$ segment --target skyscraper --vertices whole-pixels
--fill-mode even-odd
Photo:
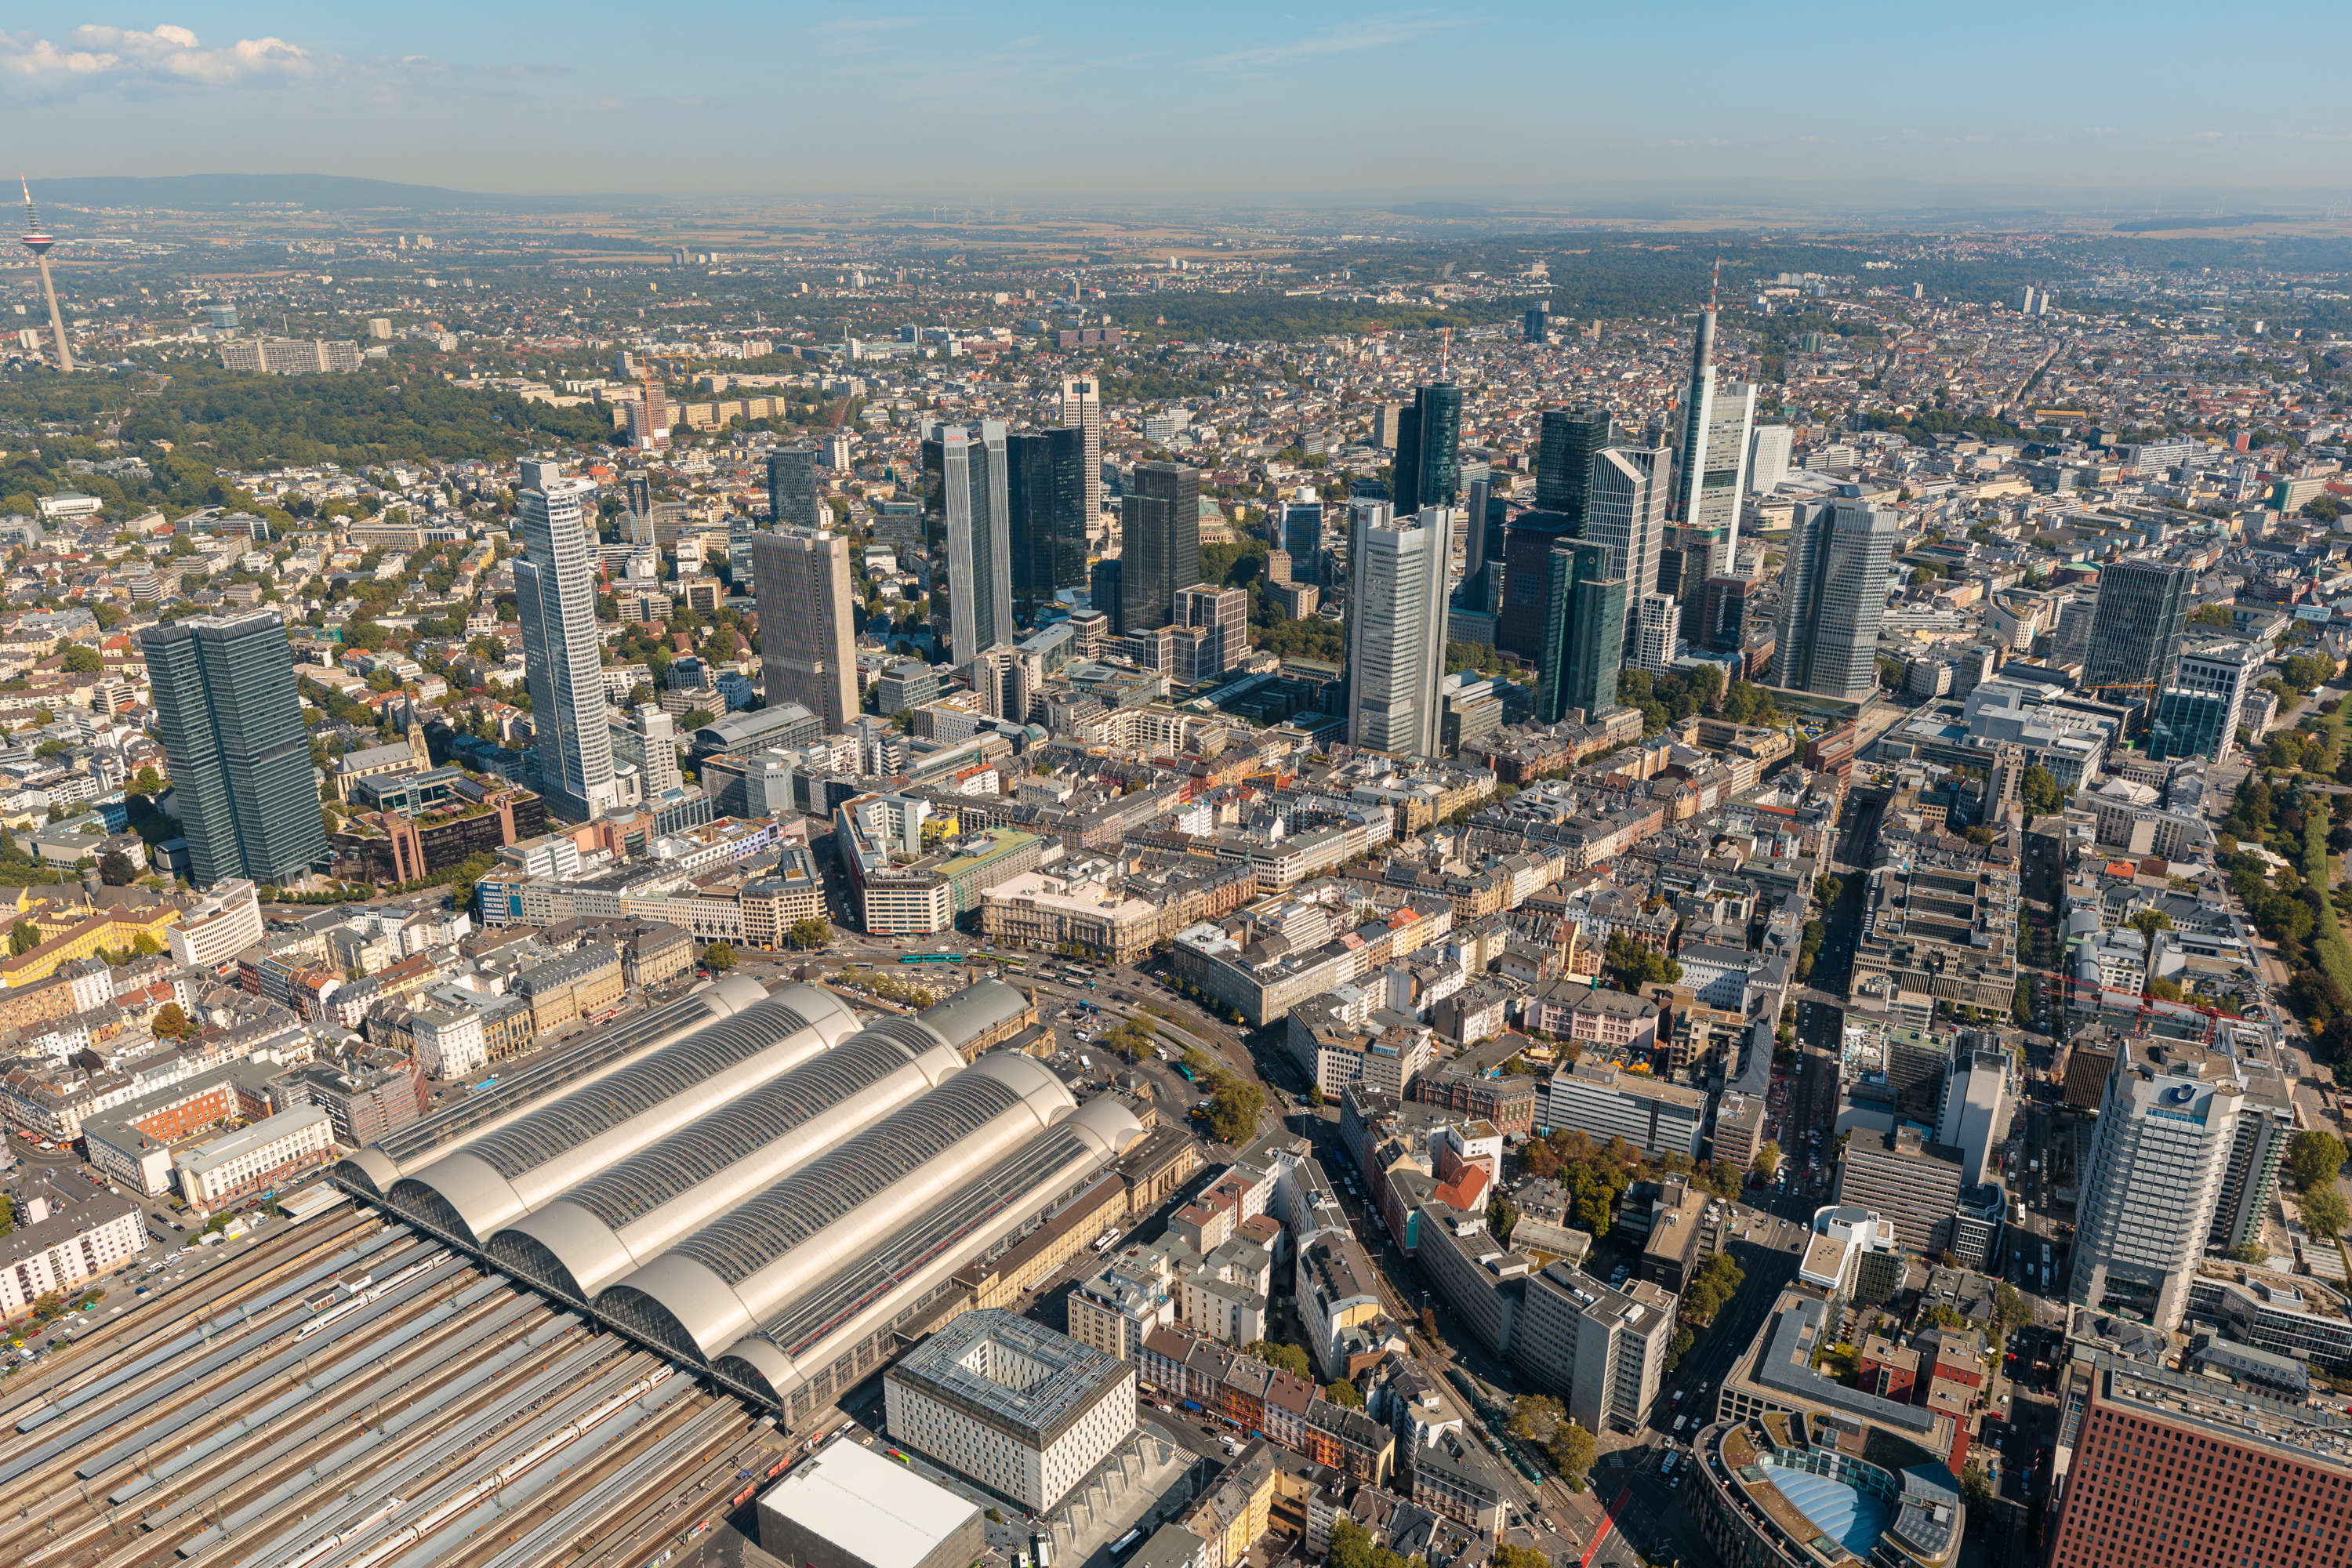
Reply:
[[[1538,658],[1538,681],[1534,715],[1539,723],[1558,723],[1573,709],[1589,715],[1616,705],[1617,675],[1622,664],[1622,629],[1625,622],[1624,584],[1606,546],[1585,541],[1558,539],[1543,563],[1542,642]]]
[[[1353,746],[1403,756],[1433,756],[1438,753],[1443,707],[1440,691],[1444,671],[1446,567],[1453,519],[1449,509],[1433,508],[1389,526],[1359,514],[1350,531],[1347,637],[1349,681],[1348,741]]]
[[[1107,618],[1110,635],[1124,635],[1122,583],[1124,564],[1118,557],[1097,560],[1091,564],[1088,576],[1089,600],[1093,608]]]
[[[1244,589],[1195,584],[1177,591],[1174,601],[1174,625],[1198,634],[1192,641],[1189,679],[1195,681],[1210,679],[1236,666],[1248,650],[1247,633],[1248,593]]]
[[[935,424],[928,432],[925,444],[927,471],[937,455],[937,509],[949,563],[950,660],[959,668],[967,667],[984,648],[1014,641],[1010,574],[1012,553],[1006,431],[1002,421],[983,420],[971,425]]]
[[[1302,488],[1297,499],[1283,505],[1276,515],[1274,544],[1290,555],[1292,580],[1302,583],[1321,583],[1322,508],[1313,488]]]
[[[1624,636],[1630,658],[1635,629],[1633,618],[1643,600],[1656,591],[1660,556],[1664,542],[1666,489],[1670,472],[1671,449],[1660,445],[1653,447],[1609,447],[1600,452],[1594,461],[1582,536],[1609,546],[1626,582],[1629,618]]]
[[[793,526],[814,529],[820,525],[818,496],[814,471],[818,454],[812,446],[793,446],[772,449],[768,456],[766,468],[771,525],[775,527]]]
[[[854,650],[849,559],[846,537],[824,530],[788,528],[752,535],[751,565],[759,609],[761,656],[766,705],[772,709],[796,702],[818,718],[828,736],[845,731],[860,710]]]
[[[1526,342],[1540,343],[1548,341],[1549,327],[1549,312],[1548,305],[1538,305],[1526,310],[1523,315],[1523,338]]]
[[[1786,480],[1791,454],[1791,428],[1786,425],[1754,426],[1750,434],[1748,486],[1750,493],[1768,494]]]
[[[1504,581],[1500,609],[1496,613],[1496,647],[1532,662],[1541,662],[1546,624],[1546,590],[1550,557],[1559,542],[1576,537],[1577,526],[1564,513],[1537,510],[1520,513],[1508,523],[1503,558]],[[1612,552],[1611,573],[1622,576]],[[1619,646],[1622,652],[1622,632],[1621,621]]]
[[[1667,670],[1679,651],[1679,606],[1671,595],[1654,593],[1643,597],[1634,607],[1633,637],[1624,659],[1628,665],[1656,674]]]
[[[1083,442],[1083,504],[1086,527],[1091,530],[1102,509],[1102,415],[1099,378],[1087,376],[1064,379],[1062,385],[1060,425],[1080,430]]]
[[[47,254],[56,242],[39,223],[27,182],[19,181],[24,190],[27,225],[20,241],[35,258],[41,279],[59,370],[70,374],[75,366],[55,291]]]
[[[159,729],[196,884],[203,888],[234,877],[271,884],[288,883],[327,858],[328,847],[284,620],[274,609],[226,616],[195,616],[142,629],[139,637],[152,682]]]
[[[1695,334],[1691,372],[1683,404],[1674,493],[1668,512],[1672,520],[1704,535],[1711,545],[1707,570],[1696,578],[1729,569],[1736,547],[1738,521],[1743,501],[1756,390],[1752,384],[1738,383],[1718,389],[1712,357],[1717,313],[1713,289]]]
[[[1573,409],[1549,409],[1543,412],[1539,432],[1535,505],[1540,510],[1563,514],[1580,526],[1583,521],[1594,459],[1601,449],[1612,444],[1616,436],[1612,414],[1604,406],[1590,405]]]
[[[1008,437],[1011,570],[1011,591],[1019,599],[1046,599],[1061,589],[1083,586],[1086,583],[1087,513],[1085,509],[1085,437],[1081,428],[1069,426],[1016,434]]]
[[[2200,754],[2215,761],[2225,761],[2234,749],[2245,697],[2263,668],[2266,644],[2222,637],[2183,647],[2174,678],[2158,697],[2148,740],[2151,761]]]
[[[1782,578],[1772,685],[1854,701],[1867,698],[1877,685],[1876,653],[1878,634],[1885,605],[1887,568],[1901,521],[1895,511],[1874,510],[1857,497],[1806,503],[1797,509]]]
[[[1432,506],[1454,507],[1460,499],[1459,450],[1461,395],[1457,384],[1439,382],[1418,388],[1413,403],[1400,415],[1394,469],[1393,501],[1396,516],[1404,516]]]
[[[2129,1309],[2165,1331],[2179,1327],[2230,1173],[2231,1159],[2247,1100],[2230,1057],[2200,1046],[2149,1037],[2123,1042],[2103,1095],[2094,1151],[2082,1185],[2068,1300],[2095,1310]]]
[[[1121,632],[1129,636],[1172,624],[1175,592],[1201,582],[1198,470],[1182,465],[1156,461],[1137,463],[1122,507]]]
[[[2119,700],[2151,704],[2174,674],[2196,577],[2192,568],[2147,560],[2125,560],[2104,567],[2100,572],[2082,685],[2085,691],[2105,693]]]
[[[514,563],[518,611],[541,773],[541,793],[551,807],[580,820],[593,819],[618,805],[619,794],[610,742],[595,608],[591,524],[598,487],[590,479],[564,477],[555,461],[525,460],[518,499],[524,556]]]

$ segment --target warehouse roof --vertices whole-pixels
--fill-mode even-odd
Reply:
[[[879,1457],[856,1441],[836,1440],[790,1473],[759,1502],[760,1510],[777,1514],[823,1540],[845,1545],[872,1568],[916,1568],[980,1512],[977,1505],[909,1469]]]

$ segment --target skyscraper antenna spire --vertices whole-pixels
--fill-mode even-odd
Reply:
[[[26,226],[19,240],[36,259],[40,275],[59,370],[68,373],[73,372],[74,363],[58,304],[47,256],[55,239],[41,227],[29,189],[29,181],[20,174],[20,184],[26,207]]]
[[[1440,379],[1444,381],[1450,374],[1450,351],[1451,331],[1450,327],[1441,328],[1441,369]]]
[[[1721,257],[1719,253],[1715,260],[1710,287],[1710,294],[1707,308],[1710,312],[1716,310],[1720,279]]]

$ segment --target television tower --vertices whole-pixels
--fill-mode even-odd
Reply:
[[[68,374],[74,370],[74,363],[62,320],[47,257],[55,240],[41,226],[30,195],[28,183],[20,176],[27,213],[26,231],[20,241],[34,255],[39,268],[59,369]]]

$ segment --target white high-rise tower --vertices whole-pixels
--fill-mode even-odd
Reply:
[[[1348,600],[1349,743],[1400,756],[1433,756],[1439,753],[1442,711],[1440,690],[1444,673],[1447,568],[1454,514],[1449,508],[1430,508],[1391,527],[1379,509],[1357,512],[1351,528]]]
[[[564,479],[556,461],[525,460],[518,497],[525,555],[513,565],[518,607],[543,795],[553,808],[584,821],[606,814],[621,802],[612,752],[595,614],[596,585],[586,520],[594,510],[597,486],[586,479]]]

